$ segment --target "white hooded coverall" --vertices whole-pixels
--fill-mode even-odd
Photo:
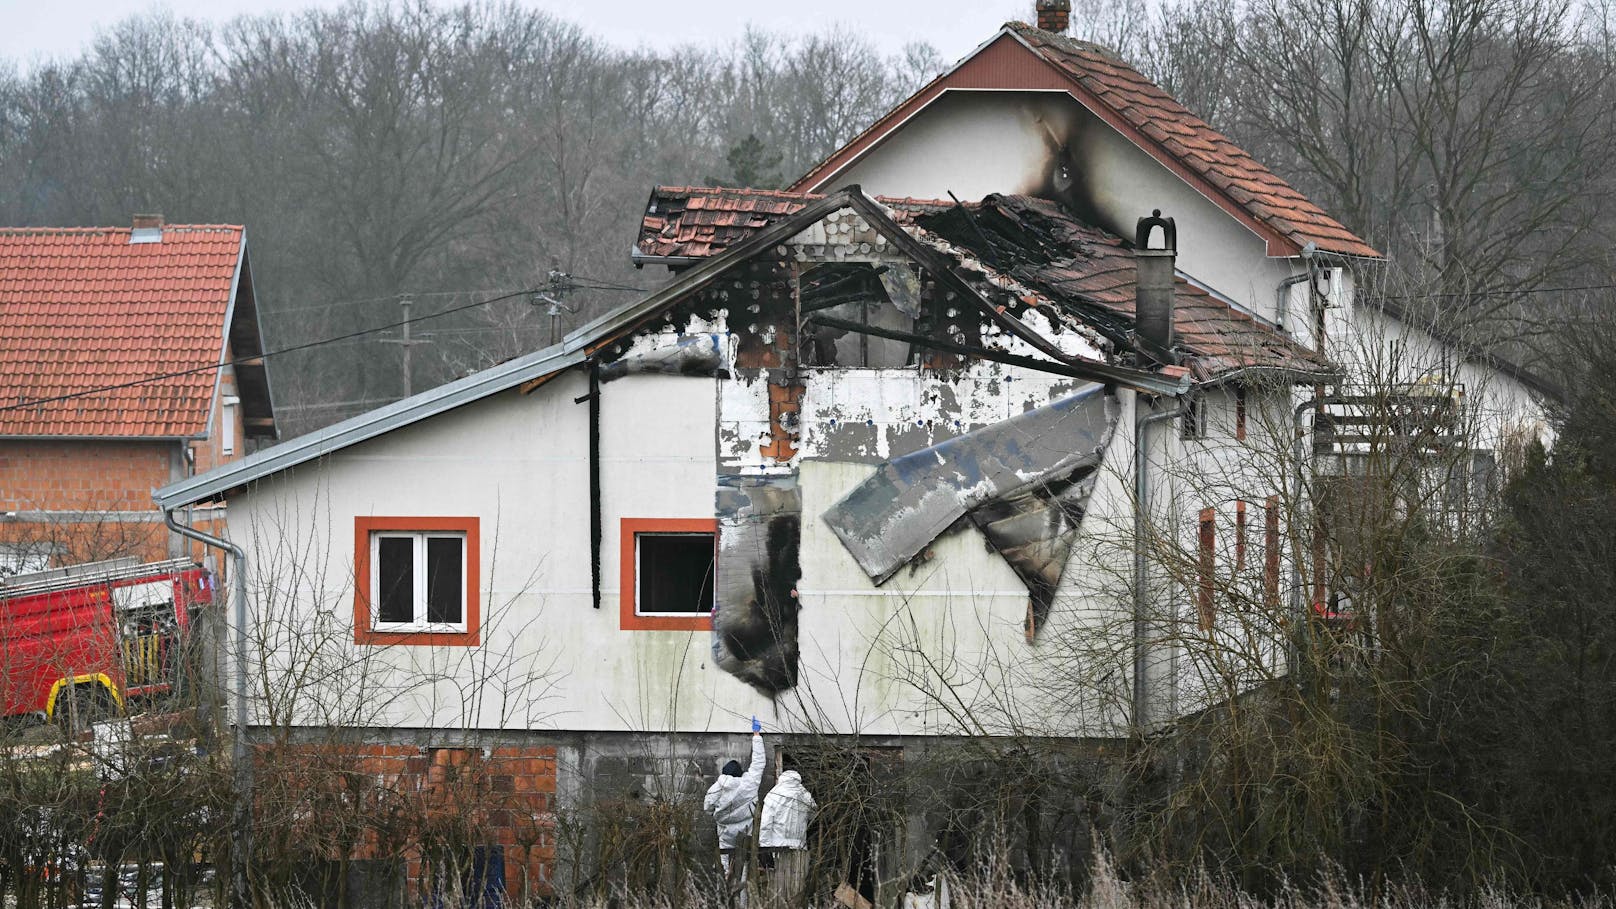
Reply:
[[[782,773],[764,800],[758,845],[765,848],[783,848],[797,850],[805,848],[807,827],[812,813],[818,806],[803,784],[797,771],[789,770]]]
[[[703,809],[715,816],[720,849],[733,849],[741,836],[750,832],[760,785],[766,764],[764,744],[761,735],[754,733],[752,737],[750,762],[742,776],[736,777],[721,773],[706,793]]]

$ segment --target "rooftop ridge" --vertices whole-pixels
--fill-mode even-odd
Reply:
[[[29,226],[0,226],[0,235],[11,236],[46,236],[69,235],[130,234],[134,229],[130,226],[91,226],[69,227]],[[200,232],[239,232],[245,230],[244,225],[224,224],[165,224],[161,229],[166,232],[171,231]]]
[[[1051,32],[1019,20],[1012,20],[1004,23],[1002,27],[1019,32],[1033,32],[1038,36],[1076,52],[1096,53],[1117,62],[1127,63],[1121,54],[1115,50],[1099,43],[1078,38],[1062,33]]]
[[[765,196],[809,200],[823,198],[823,194],[807,193],[783,189],[771,189],[747,187],[680,185],[656,185],[652,195],[671,194],[693,195],[697,194],[718,193]]]

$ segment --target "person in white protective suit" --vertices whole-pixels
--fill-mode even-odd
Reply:
[[[811,817],[818,807],[788,756],[782,759],[784,769],[764,800],[760,824],[759,845],[772,859],[773,868],[769,876],[769,904],[775,906],[793,906],[798,905],[808,872],[807,830]]]
[[[731,760],[726,763],[717,779],[706,793],[702,808],[715,817],[721,859],[725,872],[729,873],[731,856],[743,839],[750,834],[762,779],[766,765],[765,748],[761,734],[761,725],[754,716],[752,723],[751,755],[749,764],[743,772],[738,761]]]

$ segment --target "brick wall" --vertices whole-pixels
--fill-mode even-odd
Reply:
[[[401,859],[407,888],[411,896],[433,892],[433,856],[478,847],[501,846],[506,890],[514,903],[553,895],[557,756],[554,746],[458,748],[424,746],[331,744],[274,747],[260,751],[257,792],[261,819],[298,818],[299,829],[277,831],[283,839],[335,861],[345,849],[353,860]],[[358,843],[349,844],[340,831],[364,830]],[[287,800],[305,810],[288,810]]]
[[[153,559],[167,558],[169,537],[151,500],[152,489],[170,482],[177,450],[174,442],[140,441],[56,441],[0,440],[0,512],[92,512],[86,520],[55,519],[42,521],[0,520],[0,544],[50,552],[55,565],[126,556]]]
[[[0,512],[92,512],[86,521],[62,515],[47,521],[0,518],[0,546],[50,553],[53,566],[130,556],[149,561],[168,558],[174,545],[151,498],[152,490],[170,483],[185,470],[176,441],[112,440],[0,440]],[[226,408],[215,406],[212,437],[189,444],[197,474],[246,455],[241,406],[233,408],[234,420],[226,421]],[[227,373],[221,381],[219,399],[236,394],[233,376]],[[222,531],[222,523],[197,517],[197,527],[216,533]],[[222,441],[226,434],[234,439],[234,454],[224,455]],[[192,556],[200,561],[204,550],[198,545],[190,547]]]
[[[0,511],[53,510],[152,510],[151,489],[169,483],[176,443],[159,441],[54,441],[4,440],[0,442]]]

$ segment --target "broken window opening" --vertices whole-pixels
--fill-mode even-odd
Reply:
[[[387,631],[466,631],[466,535],[461,533],[390,532],[371,533],[371,588],[376,608],[372,629]]]
[[[1194,440],[1204,438],[1206,434],[1205,417],[1206,406],[1203,394],[1196,393],[1185,396],[1181,413],[1180,424],[1180,438],[1184,440]]]
[[[635,614],[643,616],[669,615],[674,616],[705,615],[711,612],[714,604],[714,566],[715,534],[708,532],[636,532],[635,537],[636,567]]]
[[[906,266],[877,265],[866,262],[820,264],[805,270],[799,280],[799,317],[804,321],[800,355],[804,366],[868,368],[900,368],[911,364],[913,355],[910,343],[812,323],[811,315],[818,314],[859,325],[908,332],[914,330],[914,313],[905,311],[893,300],[887,288],[899,289],[899,296],[915,296],[906,290],[918,282]],[[909,309],[915,309],[913,299],[906,299]]]

